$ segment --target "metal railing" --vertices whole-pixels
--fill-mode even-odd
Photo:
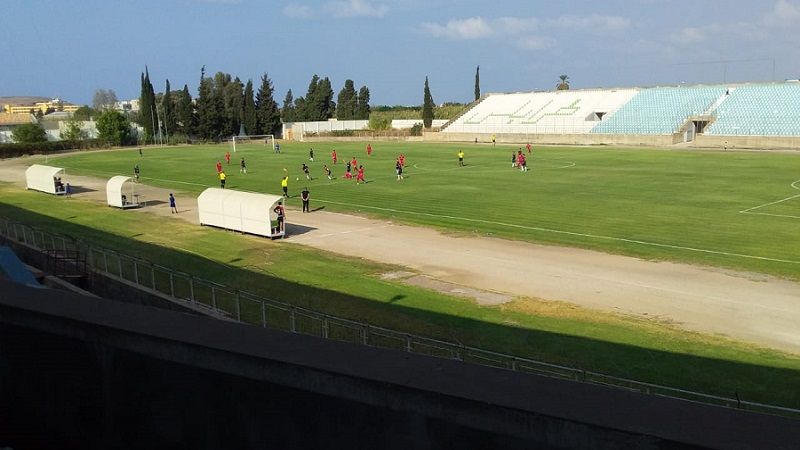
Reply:
[[[11,241],[42,251],[83,252],[86,256],[86,263],[90,271],[134,286],[139,289],[205,310],[214,315],[249,324],[324,338],[460,361],[528,373],[626,389],[638,392],[766,413],[800,417],[800,410],[708,394],[627,379],[501,353],[441,340],[410,334],[336,316],[264,297],[200,278],[112,250],[94,246],[70,237],[50,233],[0,218],[0,235]]]

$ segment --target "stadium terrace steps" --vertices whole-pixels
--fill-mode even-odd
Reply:
[[[621,89],[619,90],[585,90],[504,94],[491,94],[449,125],[442,131],[468,133],[528,133],[551,134],[582,134],[590,132],[598,122],[601,116],[611,114],[623,105],[636,94],[637,89]]]
[[[704,132],[710,135],[728,135],[735,136],[739,135],[758,136],[800,136],[800,83],[792,82],[782,83],[760,84],[745,85],[730,89],[729,94],[714,112],[716,119]]]
[[[651,134],[671,134],[677,132],[690,116],[704,115],[721,96],[725,95],[726,87],[722,86],[694,86],[682,87],[657,87],[642,90],[619,110],[594,128],[591,133],[644,135]]]

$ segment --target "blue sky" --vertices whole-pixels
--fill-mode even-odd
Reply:
[[[435,102],[472,100],[475,67],[480,64],[482,92],[507,92],[553,89],[560,74],[569,74],[573,88],[608,87],[765,80],[775,79],[800,78],[800,0],[597,0],[589,1],[357,0],[283,1],[227,0],[0,0],[0,28],[4,45],[0,65],[0,96],[17,95],[59,96],[74,103],[90,103],[95,89],[114,89],[120,99],[139,97],[139,74],[147,64],[156,90],[161,92],[168,77],[174,90],[187,84],[195,96],[201,65],[211,74],[221,70],[254,82],[266,71],[274,82],[279,103],[291,87],[296,97],[304,94],[313,73],[330,78],[337,93],[347,78],[370,88],[373,104],[421,104],[424,76],[429,76]]]

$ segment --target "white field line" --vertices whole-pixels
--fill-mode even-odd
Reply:
[[[667,248],[702,253],[720,255],[733,257],[794,264],[800,264],[800,261],[774,258],[721,251],[667,244],[608,236],[574,232],[547,228],[500,222],[446,215],[379,207],[324,200],[315,200],[319,202],[351,207],[379,210],[389,212],[455,220],[467,222],[488,224],[520,229],[575,236],[603,240],[629,243],[662,248]]]
[[[795,218],[800,219],[800,216],[785,215],[766,213],[751,212],[758,209],[769,206],[781,203],[800,197],[800,194],[797,194],[786,198],[756,206],[743,210],[738,213],[745,214],[761,215],[768,216],[790,218]],[[800,186],[797,185],[800,184],[800,179],[790,184],[793,189],[800,190]]]

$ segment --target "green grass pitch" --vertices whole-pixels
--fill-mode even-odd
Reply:
[[[299,206],[298,192],[308,186],[314,205],[335,211],[356,212],[461,232],[585,248],[652,259],[662,259],[768,273],[793,279],[800,279],[800,197],[769,204],[799,194],[800,160],[797,155],[781,153],[599,148],[534,148],[527,174],[511,168],[511,156],[520,146],[373,142],[374,155],[367,157],[364,143],[285,143],[279,155],[263,144],[238,144],[229,167],[223,157],[231,147],[227,144],[178,148],[146,148],[141,159],[135,149],[67,155],[53,161],[73,173],[103,176],[132,173],[134,164],[140,164],[143,182],[195,193],[217,184],[215,164],[219,159],[226,168],[228,188],[279,194],[284,167],[290,176],[289,191],[294,197],[288,202]],[[354,157],[365,167],[366,186],[344,179],[344,162]],[[405,181],[395,180],[395,158],[402,152],[406,157]],[[457,150],[464,149],[466,167],[457,167]],[[313,181],[306,181],[300,164],[309,164]],[[239,158],[246,158],[248,174],[239,174]],[[335,180],[325,178],[323,163],[331,167]],[[340,162],[333,166],[330,154],[335,147]],[[308,149],[314,148],[315,162],[308,161]]]

